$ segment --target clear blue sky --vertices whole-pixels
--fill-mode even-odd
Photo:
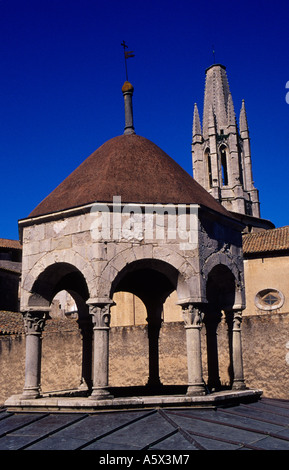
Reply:
[[[136,56],[128,61],[129,80],[134,84],[134,123],[137,134],[144,136],[156,143],[192,175],[191,140],[193,106],[196,101],[202,115],[205,69],[213,63],[213,45],[216,62],[226,66],[236,114],[238,118],[242,99],[245,99],[251,138],[254,181],[260,193],[261,217],[269,219],[277,226],[289,225],[288,201],[289,175],[289,105],[285,100],[289,78],[289,1],[245,1],[141,0],[123,2],[114,0],[0,0],[0,106],[1,208],[0,238],[18,238],[18,220],[23,218],[89,155],[108,139],[123,133],[124,123],[122,85],[125,80],[125,70],[121,43],[124,39]]]

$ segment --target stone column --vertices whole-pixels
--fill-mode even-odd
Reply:
[[[182,305],[182,311],[186,332],[187,351],[188,373],[188,384],[187,395],[194,396],[204,395],[206,393],[202,370],[201,340],[201,333],[203,314],[199,308],[191,303],[189,304]]]
[[[227,322],[230,328],[231,325],[231,353],[233,381],[232,385],[232,389],[238,390],[245,389],[246,387],[244,379],[243,368],[242,349],[241,334],[242,310],[237,310],[226,313],[227,317]]]
[[[92,387],[92,380],[91,376],[92,372],[92,321],[91,317],[87,318],[79,318],[78,323],[80,328],[82,339],[82,369],[80,385],[79,384],[78,390],[85,392],[91,391]]]
[[[207,351],[208,377],[208,381],[207,385],[210,391],[216,391],[221,388],[221,384],[219,374],[218,348],[217,333],[218,326],[221,320],[221,313],[216,307],[216,312],[210,305],[206,309],[206,313],[204,319],[204,323],[206,327]]]
[[[112,398],[108,390],[109,352],[110,306],[114,303],[111,301],[102,301],[104,302],[90,303],[89,312],[92,316],[93,330],[93,382],[91,398],[100,400],[101,399]]]
[[[246,388],[244,379],[243,368],[242,348],[241,335],[242,310],[238,310],[233,312],[233,318],[232,341],[232,351],[233,373],[234,376],[232,389],[244,389]]]
[[[25,373],[25,383],[22,396],[22,399],[28,399],[40,397],[41,369],[41,362],[42,334],[49,309],[44,310],[40,309],[34,310],[31,309],[23,313],[25,331],[26,335],[26,350]]]
[[[149,351],[149,376],[147,385],[153,389],[158,390],[162,385],[160,380],[159,373],[159,338],[160,330],[162,322],[161,316],[163,308],[163,302],[155,301],[146,302],[147,313],[148,329]]]

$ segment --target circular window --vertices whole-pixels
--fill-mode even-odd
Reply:
[[[266,289],[259,292],[258,293],[255,298],[255,304],[259,309],[264,310],[274,310],[280,308],[281,308],[284,302],[284,298],[283,294],[279,291],[275,289]]]

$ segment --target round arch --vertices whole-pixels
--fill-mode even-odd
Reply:
[[[78,305],[87,301],[89,297],[89,290],[85,279],[83,275],[74,265],[63,262],[58,262],[46,267],[37,277],[30,288],[30,294],[28,298],[28,307],[49,307],[53,299],[58,292],[65,290],[70,293]]]
[[[146,246],[139,246],[132,249],[125,250],[119,253],[107,263],[101,274],[97,288],[97,297],[102,298],[111,298],[111,295],[114,291],[116,285],[119,281],[127,272],[136,270],[134,269],[140,266],[157,271],[165,275],[172,282],[180,300],[192,297],[196,299],[200,297],[199,282],[191,282],[192,278],[199,275],[193,263],[188,261],[181,253],[172,249],[161,247],[154,248]]]
[[[85,282],[89,291],[90,297],[95,297],[95,284],[94,282],[96,275],[91,265],[78,253],[74,251],[69,253],[65,251],[59,251],[57,252],[51,252],[47,253],[38,260],[29,272],[25,274],[22,284],[23,293],[22,298],[23,310],[29,303],[30,293],[33,292],[34,286],[37,280],[45,277],[46,270],[53,270],[52,266],[70,266],[70,271],[78,271],[81,275]],[[46,301],[43,306],[47,306],[49,305]],[[73,260],[73,263],[70,261]]]
[[[236,264],[235,260],[231,257],[229,253],[222,252],[212,254],[206,261],[202,269],[203,288],[207,290],[207,285],[209,276],[212,272],[215,267],[219,266],[223,266],[223,268],[217,268],[223,270],[226,276],[231,277],[232,281],[230,281],[231,289],[232,291],[233,281],[234,279],[234,290],[235,298],[234,305],[238,306],[238,308],[244,308],[245,304],[244,277],[243,270]]]

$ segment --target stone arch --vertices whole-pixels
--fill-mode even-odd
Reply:
[[[160,271],[165,270],[174,280],[179,300],[199,295],[198,283],[191,283],[192,277],[198,276],[195,266],[184,256],[180,252],[162,246],[156,247],[148,245],[140,245],[140,246],[124,249],[109,261],[101,273],[98,285],[97,297],[102,298],[110,298],[112,286],[117,277],[124,275],[129,266],[136,262],[142,262],[155,268]]]
[[[239,268],[237,264],[233,258],[229,253],[223,252],[219,252],[211,255],[206,261],[203,266],[202,271],[202,277],[203,289],[206,289],[208,278],[213,269],[217,266],[223,266],[227,268],[232,274],[234,278],[235,288],[235,298],[234,305],[238,305],[238,307],[244,307],[245,303],[244,296],[244,291],[243,270]]]
[[[81,389],[89,390],[92,386],[92,322],[89,313],[89,308],[86,302],[89,298],[89,289],[85,277],[76,266],[66,262],[56,262],[47,266],[36,278],[30,289],[27,305],[27,311],[49,310],[51,303],[58,292],[67,291],[73,298],[77,306],[77,321],[81,336],[78,339],[80,351],[82,348],[82,357],[81,361],[78,365],[81,369],[81,377],[74,377],[79,381]],[[48,321],[52,320],[48,315]]]
[[[41,279],[47,273],[46,269],[52,270],[54,265],[55,267],[66,266],[66,271],[78,271],[83,277],[88,289],[90,298],[94,296],[95,284],[94,282],[96,275],[90,263],[76,252],[63,250],[61,251],[47,253],[38,260],[32,268],[25,276],[22,282],[22,289],[23,293],[22,300],[22,309],[23,309],[34,301],[36,302],[36,292],[34,292],[34,300],[32,299],[32,295],[35,284],[37,285],[37,280]],[[43,306],[49,306],[49,300],[42,296]],[[70,263],[72,259],[74,263]]]
[[[61,262],[57,262],[47,266],[35,279],[30,289],[30,295],[28,299],[28,307],[37,307],[39,306],[44,307],[49,306],[56,294],[62,290],[65,290],[71,293],[77,304],[80,304],[81,299],[85,302],[89,297],[89,290],[84,276],[75,266],[69,263]]]
[[[115,292],[129,292],[139,298],[143,303],[146,309],[146,322],[148,345],[143,347],[148,347],[148,379],[147,383],[150,387],[157,388],[162,385],[159,373],[159,337],[162,324],[162,318],[163,306],[166,299],[177,287],[179,273],[176,268],[164,261],[158,259],[146,258],[133,261],[127,264],[120,270],[112,281],[109,296],[112,299]],[[142,374],[146,375],[146,371],[142,369]]]
[[[244,295],[242,279],[242,271],[233,260],[229,253],[222,252],[220,253],[215,253],[209,257],[203,269],[203,278],[205,282],[207,303],[205,310],[204,322],[206,329],[207,355],[208,379],[208,386],[209,390],[217,390],[222,388],[222,381],[219,375],[218,331],[222,324],[222,318],[225,318],[227,333],[222,339],[228,342],[227,347],[227,352],[222,355],[222,362],[227,361],[227,371],[228,377],[225,375],[225,384],[229,380],[232,386],[234,382],[234,369],[233,356],[237,353],[233,349],[233,338],[234,330],[233,328],[235,312],[239,315],[238,311],[243,308],[242,293]],[[238,363],[241,359],[241,351],[237,359]],[[243,379],[239,382],[243,385]]]

